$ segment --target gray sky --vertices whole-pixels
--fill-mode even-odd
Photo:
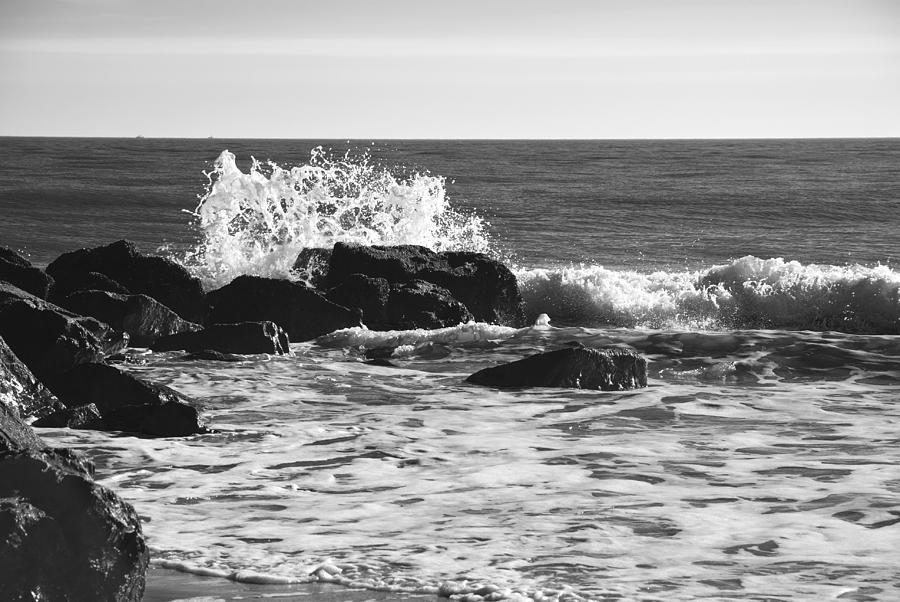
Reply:
[[[900,1],[896,0],[461,0],[256,0],[0,0],[0,135],[348,138],[635,138],[900,136]]]

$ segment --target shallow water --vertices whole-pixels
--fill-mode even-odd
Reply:
[[[764,331],[689,333],[568,328],[489,332],[495,339],[449,345],[426,345],[393,360],[397,367],[365,364],[359,350],[294,344],[294,357],[250,358],[239,364],[181,362],[167,354],[148,355],[128,369],[197,398],[216,434],[180,440],[147,440],[67,430],[47,431],[55,443],[79,447],[96,460],[100,479],[138,507],[155,557],[185,568],[205,567],[223,575],[243,570],[286,581],[331,580],[354,585],[429,593],[450,580],[461,593],[491,586],[507,597],[578,599],[893,599],[900,589],[900,406],[900,337]],[[462,380],[475,370],[574,340],[590,344],[630,344],[649,357],[650,386],[643,390],[613,393],[553,389],[506,391],[470,386]]]

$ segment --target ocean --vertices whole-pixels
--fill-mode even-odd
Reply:
[[[239,363],[184,361],[179,354],[132,350],[123,368],[193,397],[215,433],[180,439],[145,439],[100,432],[42,428],[47,441],[81,450],[97,464],[97,479],[137,507],[156,565],[237,580],[283,583],[323,581],[403,594],[452,595],[465,600],[897,600],[900,587],[900,139],[645,141],[373,141],[0,138],[0,241],[44,266],[64,251],[126,239],[184,262],[211,290],[243,272],[303,280],[309,274],[289,271],[299,248],[343,241],[482,250],[508,263],[520,281],[529,321],[548,313],[551,327],[514,328],[472,323],[434,331],[376,332],[356,328],[294,345],[292,357],[248,356]],[[464,377],[482,368],[571,343],[630,345],[648,358],[648,388],[623,392],[547,389],[499,390],[465,384]],[[367,348],[395,346],[391,367],[364,363]]]

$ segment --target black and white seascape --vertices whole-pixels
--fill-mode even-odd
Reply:
[[[313,118],[299,110],[282,134],[255,113],[207,122],[210,140],[176,115],[173,128],[153,126],[160,114],[147,107],[146,129],[125,136],[119,129],[25,130],[3,115],[0,143],[0,247],[0,308],[0,337],[63,405],[21,405],[40,388],[22,388],[7,354],[0,396],[0,471],[5,471],[36,443],[8,425],[30,422],[45,445],[76,452],[94,464],[93,480],[133,509],[151,568],[260,585],[253,595],[315,601],[303,584],[335,584],[337,599],[572,600],[895,600],[900,594],[900,143],[897,123],[878,107],[898,95],[896,66],[871,61],[854,75],[861,90],[887,90],[871,108],[871,122],[837,118],[840,108],[869,106],[849,92],[808,111],[780,112],[766,85],[783,85],[784,107],[843,81],[860,55],[897,56],[895,9],[872,1],[853,9],[802,2],[813,25],[797,31],[748,32],[766,11],[731,8],[736,38],[699,34],[700,50],[689,52],[686,30],[667,39],[681,61],[674,75],[701,87],[731,77],[755,82],[763,107],[754,112],[724,91],[718,99],[746,116],[686,110],[678,83],[670,120],[645,121],[618,96],[608,100],[624,121],[592,121],[584,107],[542,96],[546,112],[475,118],[436,100],[450,124],[436,129],[401,97],[394,126],[335,129],[346,109],[308,100],[322,117],[307,136],[301,128]],[[403,33],[363,43],[362,24],[404,23],[354,4],[341,47],[321,46],[274,23],[274,36],[240,37],[226,55],[242,66],[247,56],[281,62],[331,61],[334,91],[347,93],[349,72],[371,85],[372,104],[388,98],[369,67],[403,70],[428,90],[437,77],[500,75],[483,91],[485,108],[537,77],[570,94],[620,73],[616,95],[638,94],[626,72],[651,91],[662,88],[665,40],[641,54],[624,37],[600,42],[583,22],[631,27],[627,13],[661,33],[660,17],[704,16],[720,26],[726,13],[703,1],[679,13],[656,2],[648,14],[613,2],[573,3],[512,21],[506,53],[482,44],[487,26],[473,26],[468,47],[443,34],[434,46]],[[24,317],[58,310],[99,340],[90,358],[33,350],[40,336],[22,335]],[[177,413],[126,418],[91,384],[103,375],[145,383]],[[86,38],[61,37],[76,70],[111,43],[149,70],[158,58],[146,38],[134,47],[93,27]],[[183,50],[187,61],[212,58],[219,39],[210,35],[189,43],[176,27],[156,85],[193,87],[169,60]],[[593,366],[561,376],[549,367],[526,364],[505,387],[489,369],[549,351]],[[826,52],[816,45],[843,19],[848,34],[833,49],[833,80],[783,79]],[[524,44],[538,15],[576,31],[563,46]],[[0,526],[7,515],[33,483],[0,488]],[[3,57],[52,55],[14,37],[0,45]],[[73,5],[93,15],[103,3],[84,0],[50,13],[49,26],[66,23]],[[282,74],[273,91],[307,90],[313,67],[304,79]],[[24,95],[30,80],[5,62],[0,71]],[[583,136],[559,120],[565,106],[583,120]],[[150,18],[106,6],[99,19]],[[137,576],[119,590],[138,600],[146,588]],[[26,539],[11,528],[0,534],[7,551]],[[457,17],[431,7],[440,34]],[[20,7],[0,11],[27,25],[35,16]],[[772,5],[770,13],[799,24],[800,13]],[[251,322],[239,337],[213,324]],[[268,67],[246,75],[258,93]],[[235,21],[220,15],[210,18],[234,36]],[[151,264],[178,276],[161,285]],[[411,75],[426,56],[433,76]],[[311,22],[337,10],[308,7]],[[160,15],[190,15],[163,2]],[[156,599],[185,598],[152,586]],[[793,39],[803,53],[773,44]],[[576,80],[573,62],[593,73]],[[38,271],[53,278],[32,288]],[[527,58],[534,68],[514,81]]]

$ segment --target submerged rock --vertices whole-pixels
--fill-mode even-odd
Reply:
[[[80,456],[66,450],[51,450],[33,444],[16,450],[0,451],[0,599],[51,602],[62,600],[95,600],[140,601],[144,591],[149,552],[143,538],[139,518],[133,508],[110,491],[93,482],[93,466]]]
[[[200,423],[197,411],[191,404],[191,400],[170,388],[143,380],[106,364],[86,363],[78,366],[54,379],[53,389],[62,403],[72,409],[94,403],[103,421],[94,428],[136,433],[156,437],[175,437],[208,432]],[[48,420],[35,424],[40,426],[53,424]],[[56,421],[66,419],[66,415],[55,417]]]
[[[154,351],[164,351],[181,350],[193,352],[208,350],[230,354],[254,354],[263,353],[284,355],[290,354],[289,337],[275,322],[266,321],[264,322],[244,322],[232,324],[215,324],[199,331],[176,334],[158,339],[150,348]]]
[[[66,297],[63,303],[63,307],[79,314],[93,317],[119,330],[127,332],[130,336],[130,342],[132,346],[144,347],[149,346],[159,338],[178,333],[191,332],[202,329],[200,325],[184,320],[177,314],[161,303],[151,297],[144,295],[125,295],[101,291],[91,290],[75,292]]]
[[[8,282],[40,298],[46,299],[54,279],[41,269],[35,267],[25,258],[8,247],[0,247],[0,280]]]
[[[50,382],[54,377],[81,363],[101,361],[105,356],[121,350],[126,346],[129,337],[92,318],[79,316],[6,283],[0,282],[0,334],[13,352],[31,371],[36,377],[53,389]]]
[[[96,430],[108,430],[96,404],[92,403],[75,407],[64,407],[49,415],[36,420],[33,424],[34,427],[43,428],[62,428]]]
[[[437,253],[425,247],[412,245],[390,246],[363,246],[338,242],[332,251],[326,283],[329,288],[336,287],[354,274],[362,274],[374,278],[384,278],[392,284],[403,284],[416,279],[426,281],[447,289],[454,298],[466,306],[476,321],[521,327],[525,320],[523,304],[515,276],[505,265],[481,253],[465,252],[451,252]]]
[[[55,278],[61,279],[91,272],[100,272],[127,288],[131,293],[148,295],[170,308],[183,318],[193,322],[202,322],[206,308],[203,290],[199,280],[189,274],[185,268],[166,258],[140,254],[132,242],[121,240],[105,246],[74,251],[62,255],[47,267],[47,272]]]
[[[211,361],[234,362],[244,361],[244,358],[239,355],[229,353],[225,353],[213,350],[206,349],[186,354],[179,359],[187,361]]]
[[[207,294],[209,309],[206,324],[273,321],[285,330],[292,341],[297,342],[309,340],[336,330],[359,325],[360,321],[358,313],[328,300],[316,290],[303,284],[286,280],[244,275],[234,279],[231,283]]]
[[[466,380],[475,384],[498,387],[554,387],[611,390],[624,390],[647,386],[646,359],[632,350],[613,347],[599,348],[574,347],[538,354],[513,362],[481,370],[469,376]]]
[[[41,417],[52,413],[62,408],[62,404],[55,397],[41,382],[37,380],[27,366],[21,362],[8,346],[2,337],[0,337],[0,404],[10,410],[14,415],[23,418]]]

